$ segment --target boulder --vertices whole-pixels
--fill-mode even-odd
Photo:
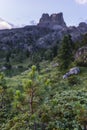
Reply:
[[[67,73],[64,75],[63,74],[63,79],[65,79],[69,77],[70,76],[69,72]]]
[[[83,66],[87,66],[87,46],[82,46],[84,47],[79,48],[76,53],[75,56],[75,60],[77,64],[78,65]]]
[[[72,67],[69,71],[69,74],[72,75],[74,74],[78,74],[80,71],[79,67],[74,67],[73,69]]]
[[[4,65],[1,70],[3,71],[7,69]]]
[[[85,46],[80,48],[79,48],[76,53],[75,55],[75,59],[79,59],[78,58],[83,56],[86,55],[87,55],[87,46]]]
[[[63,79],[65,79],[69,77],[71,75],[75,75],[79,73],[80,73],[80,71],[79,67],[74,67],[70,69],[69,72],[67,72],[64,76],[63,74]]]

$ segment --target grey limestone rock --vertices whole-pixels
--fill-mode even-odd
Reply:
[[[71,75],[75,75],[79,73],[80,73],[80,71],[79,67],[74,67],[70,69],[69,72],[67,72],[64,76],[63,74],[63,79],[65,79],[69,77]]]
[[[77,58],[84,56],[82,55],[87,55],[87,46],[82,46],[84,47],[79,48],[76,53],[75,55],[75,59],[79,59]]]
[[[72,67],[69,71],[69,74],[72,75],[74,74],[78,74],[80,71],[79,67],[74,67],[73,69]]]
[[[53,14],[49,16],[49,14],[43,14],[38,24],[38,26],[51,28],[52,29],[59,29],[63,27],[66,27],[66,23],[64,22],[63,13],[56,13],[58,14]]]
[[[76,53],[75,56],[75,60],[79,65],[83,65],[87,66],[87,46],[82,46],[84,47],[79,48]]]

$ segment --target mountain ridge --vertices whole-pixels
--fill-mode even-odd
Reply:
[[[87,33],[87,24],[83,22],[78,25],[77,27],[73,26],[70,26],[68,27],[65,22],[63,17],[63,13],[59,13],[57,14],[53,14],[49,16],[48,14],[43,14],[38,24],[33,26],[26,26],[21,28],[17,28],[8,30],[0,30],[0,50],[2,51],[11,50],[12,48],[19,49],[19,47],[21,51],[28,50],[30,54],[30,52],[43,48],[44,49],[46,49],[51,48],[57,44],[63,39],[64,35],[71,35],[73,41],[77,41],[81,40],[82,36],[83,35]],[[49,23],[49,26],[46,25]]]

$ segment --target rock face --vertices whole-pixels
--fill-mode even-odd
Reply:
[[[73,67],[75,68],[71,68],[69,71],[69,75],[78,74],[80,71],[79,67]]]
[[[0,51],[3,51],[15,49],[15,50],[20,49],[21,51],[25,50],[29,50],[30,51],[36,49],[35,46],[36,42],[39,38],[43,37],[51,32],[51,30],[44,28],[43,28],[36,26],[26,26],[28,27],[14,29],[6,30],[1,30],[0,33]]]
[[[82,56],[85,55],[87,55],[87,46],[85,46],[83,47],[78,49],[75,56],[75,59],[77,59]]]
[[[62,13],[57,13],[59,14],[53,14],[49,16],[49,14],[43,14],[39,22],[38,26],[44,27],[48,27],[52,29],[61,29],[62,27],[66,27],[66,23],[64,22],[63,15]]]
[[[82,46],[84,47],[79,48],[76,53],[75,55],[75,59],[78,64],[81,65],[87,65],[87,46]]]
[[[79,73],[80,71],[81,70],[77,67],[73,67],[75,68],[72,68],[68,71],[70,72],[67,72],[64,76],[63,74],[63,79],[65,79],[69,77],[71,75],[75,75]]]
[[[87,24],[85,22],[81,22],[78,27],[78,29],[82,32],[80,33],[84,33],[83,34],[87,32]]]

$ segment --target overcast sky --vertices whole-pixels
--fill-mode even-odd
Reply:
[[[31,23],[29,22],[33,20],[37,22],[38,22],[40,17],[41,17],[42,13],[50,13],[48,14],[63,12],[65,21],[67,25],[78,25],[79,22],[83,21],[87,21],[87,0],[0,0],[0,17],[5,20],[16,25],[28,25]]]

